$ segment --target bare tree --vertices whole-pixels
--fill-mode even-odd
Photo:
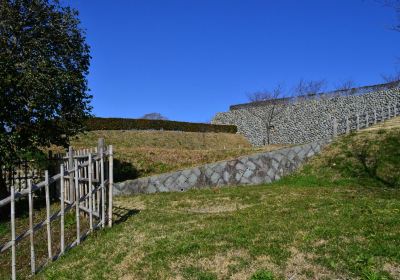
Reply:
[[[310,97],[314,97],[318,96],[321,92],[325,90],[327,83],[325,79],[317,80],[313,80],[307,81],[303,79],[302,78],[294,88],[293,90],[293,94],[298,97],[308,98]]]
[[[400,72],[398,72],[394,74],[385,75],[387,74],[381,74],[382,79],[387,83],[389,83],[400,82]]]
[[[151,113],[145,114],[145,115],[141,117],[141,119],[156,120],[167,120],[169,119],[163,116],[159,113],[153,112],[155,113]]]
[[[260,120],[264,127],[266,132],[266,136],[264,140],[264,144],[270,144],[271,138],[271,133],[275,128],[274,124],[278,117],[281,116],[285,109],[285,104],[288,104],[288,98],[283,98],[284,92],[282,86],[278,84],[273,90],[269,91],[270,90],[259,91],[248,95],[249,101],[256,103],[262,101],[268,102],[268,106],[257,106],[255,103],[253,107],[249,107],[247,111]]]
[[[347,79],[349,80],[345,80],[337,84],[336,85],[335,89],[336,95],[341,96],[345,96],[351,94],[353,89],[355,88],[355,82],[351,79]]]

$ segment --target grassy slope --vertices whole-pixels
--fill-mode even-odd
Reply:
[[[118,181],[162,173],[203,164],[232,158],[261,151],[273,149],[281,146],[272,146],[261,148],[253,148],[243,136],[235,134],[221,133],[200,133],[164,131],[94,131],[83,134],[70,143],[77,148],[85,148],[97,145],[97,139],[101,137],[105,138],[107,144],[112,144],[115,146],[116,160],[116,175]]]
[[[379,150],[378,146],[392,147],[391,141],[400,139],[400,129],[380,130],[344,137],[326,149],[323,155],[315,158],[296,174],[268,186],[241,187],[190,191],[185,193],[168,193],[117,198],[116,205],[118,222],[113,228],[98,232],[81,245],[47,268],[37,278],[62,279],[72,278],[103,279],[248,279],[268,279],[268,271],[277,279],[325,279],[344,278],[379,279],[400,279],[400,190],[398,186],[389,188],[382,181],[369,174],[359,159],[362,143],[372,143],[367,150],[369,160],[378,153],[387,155],[376,160],[395,173],[379,169],[375,175],[389,180],[400,168],[398,150]],[[374,162],[368,161],[367,168]]]

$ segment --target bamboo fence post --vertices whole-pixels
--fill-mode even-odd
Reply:
[[[74,169],[75,183],[75,199],[76,217],[76,240],[77,244],[80,244],[80,222],[79,205],[80,207],[79,199],[80,201],[79,195],[78,172],[78,162],[76,158],[74,163],[75,165]]]
[[[359,119],[360,121],[359,114],[357,114],[356,117],[356,130],[358,131],[360,128],[360,124]]]
[[[15,188],[13,184],[11,187],[11,240],[12,248],[11,246],[12,256],[12,262],[11,266],[12,272],[12,280],[15,280],[16,278],[16,243],[15,238],[16,240],[15,219]]]
[[[108,222],[109,227],[112,227],[113,207],[113,146],[111,145],[109,145],[109,171],[108,175],[109,183],[109,195]]]
[[[98,182],[100,182],[99,168],[99,156],[98,147],[96,147],[95,150],[97,157],[97,158],[94,163],[95,165],[95,176]],[[101,220],[100,213],[100,192],[98,189],[96,192],[96,209],[99,216]]]
[[[100,169],[101,175],[100,173],[101,181],[101,220],[102,228],[106,227],[105,226],[105,193],[104,174],[104,163],[103,148],[101,148],[99,152],[100,154]]]
[[[48,257],[50,261],[52,258],[51,231],[50,212],[50,198],[49,183],[49,179],[48,170],[46,170],[45,173],[45,189],[46,209],[46,219],[47,237]]]
[[[350,130],[349,118],[346,116],[345,123],[346,121],[346,134],[349,134]]]
[[[65,199],[64,194],[65,191],[64,186],[64,166],[62,163],[60,166],[60,196],[61,194],[60,201],[60,227],[61,225],[60,234],[60,248],[61,254],[63,254],[65,250],[65,246],[64,227],[65,227],[64,222],[65,208],[64,210],[65,205],[64,203]]]
[[[391,117],[391,108],[389,104],[388,106],[388,119],[392,118]]]
[[[365,116],[366,120],[366,124],[365,122],[366,126],[364,127],[368,128],[369,126],[369,115],[367,112]]]
[[[33,223],[33,203],[32,184],[32,179],[28,179],[28,190],[29,210],[29,217],[30,237],[30,243],[31,263],[31,271],[32,275],[34,275],[36,271],[35,262],[34,240]]]
[[[92,200],[93,194],[92,173],[92,155],[93,154],[89,153],[88,158],[88,180],[89,204],[89,215],[90,231],[93,231],[93,204]]]
[[[72,203],[74,200],[74,182],[72,177],[70,173],[69,176],[69,201]],[[70,145],[68,153],[68,168],[71,170],[73,168],[74,162],[74,152],[72,147]]]
[[[374,115],[374,124],[377,124],[377,114],[376,110],[373,111]]]
[[[338,124],[337,123],[337,119],[335,118],[333,118],[333,137],[337,137],[337,128]]]

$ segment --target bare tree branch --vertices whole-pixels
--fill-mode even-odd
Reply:
[[[314,80],[306,81],[303,79],[301,79],[296,86],[295,86],[293,91],[295,96],[307,98],[308,97],[315,97],[317,96],[325,90],[327,83],[325,79],[318,80],[312,81]]]
[[[394,74],[385,75],[387,74],[381,74],[382,79],[387,83],[391,83],[398,82],[400,81],[400,72],[398,72]]]
[[[248,95],[249,100],[253,103],[256,103],[262,101],[268,101],[268,106],[254,106],[249,108],[248,111],[260,121],[264,126],[266,132],[266,136],[264,140],[264,144],[270,144],[271,132],[275,129],[274,124],[275,120],[283,113],[285,109],[284,105],[289,103],[289,99],[284,98],[284,93],[282,85],[277,85],[274,89],[270,91],[266,90],[253,93]]]

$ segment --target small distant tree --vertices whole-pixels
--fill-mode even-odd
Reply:
[[[271,140],[271,132],[275,127],[275,123],[277,119],[281,116],[285,109],[284,105],[289,103],[287,99],[283,98],[284,94],[283,88],[280,84],[272,90],[268,90],[260,91],[248,94],[248,98],[250,102],[255,103],[259,102],[264,101],[268,102],[268,106],[263,106],[262,109],[258,108],[254,103],[255,106],[248,109],[249,112],[258,119],[263,125],[265,129],[266,133],[264,144],[270,144]]]
[[[141,119],[156,120],[167,120],[169,119],[163,116],[159,113],[153,112],[155,113],[149,113],[142,116]]]
[[[342,81],[343,82],[337,84],[335,89],[338,93],[338,95],[346,95],[350,94],[352,89],[355,87],[355,83],[353,80],[349,79],[348,80]]]
[[[42,148],[52,144],[66,146],[70,136],[74,135],[83,130],[84,121],[90,114],[90,105],[91,95],[88,94],[87,77],[90,61],[89,47],[85,41],[85,34],[81,28],[77,11],[68,7],[60,6],[59,1],[43,0],[28,1],[24,0],[0,0],[0,157],[0,166],[7,165],[12,165],[17,161],[42,155]],[[4,180],[0,177],[0,198],[7,194]]]
[[[293,95],[303,98],[311,98],[316,97],[325,90],[327,84],[326,80],[323,79],[319,80],[312,80],[308,81],[301,79],[295,86],[293,90]]]
[[[387,74],[382,74],[381,76],[383,80],[385,83],[389,83],[400,82],[400,72],[398,72],[394,74],[385,75]]]

